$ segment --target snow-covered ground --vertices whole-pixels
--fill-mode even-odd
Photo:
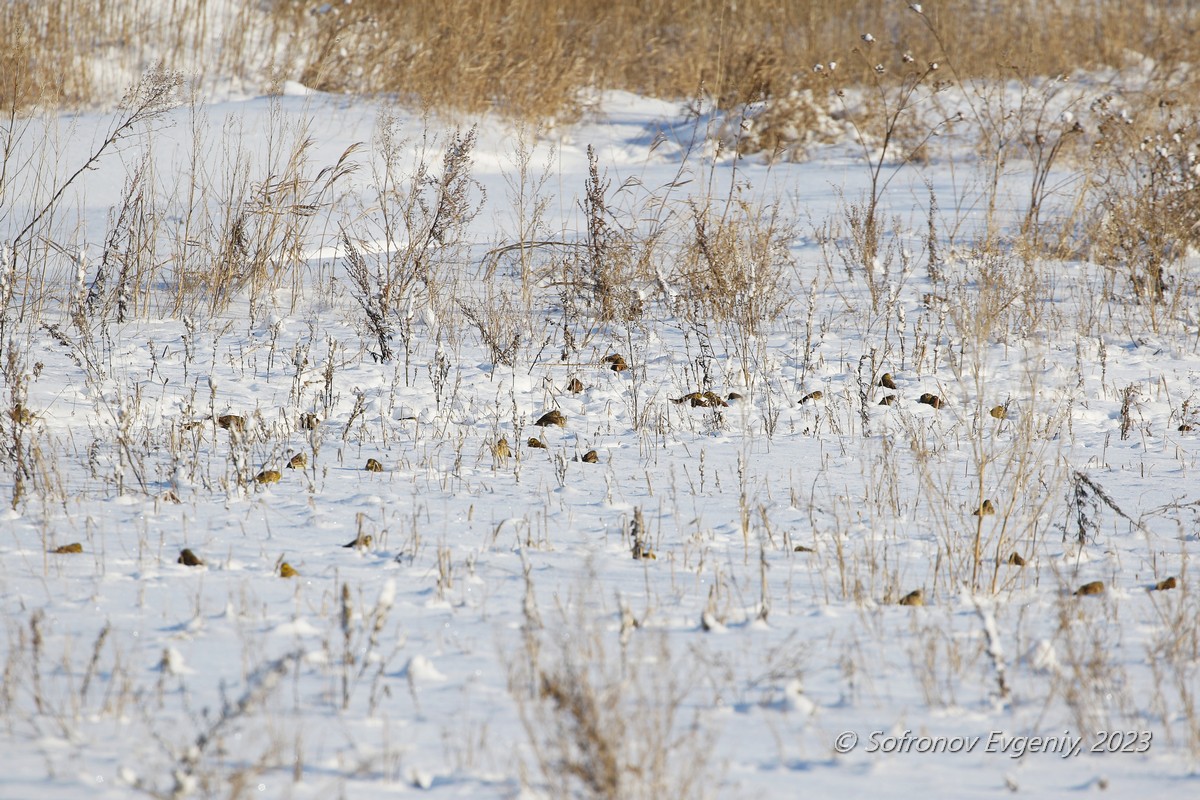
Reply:
[[[1200,609],[1189,559],[1197,544],[1195,409],[1200,378],[1193,296],[1154,314],[1112,270],[1085,262],[1022,261],[1013,251],[971,252],[983,205],[972,152],[898,169],[884,196],[889,245],[872,270],[848,263],[847,205],[860,202],[870,175],[853,145],[827,147],[802,164],[718,154],[677,104],[605,94],[584,123],[542,135],[481,119],[465,192],[476,214],[454,248],[430,242],[434,274],[390,305],[392,359],[383,363],[349,273],[344,230],[371,267],[404,252],[421,229],[390,231],[383,222],[402,194],[381,195],[384,127],[396,134],[399,178],[410,182],[418,162],[441,175],[448,126],[368,101],[314,95],[289,85],[284,96],[181,106],[124,139],[68,189],[51,230],[28,249],[42,273],[25,273],[5,313],[0,590],[4,612],[0,797],[270,797],[963,797],[1101,792],[1116,796],[1188,796],[1200,788]],[[714,319],[688,297],[682,243],[693,233],[688,200],[734,220],[740,208],[777,208],[783,250],[771,251],[782,285],[756,274],[739,308],[775,299],[782,310],[749,324]],[[581,262],[590,145],[613,213],[649,259],[626,293],[640,308],[605,321],[563,265]],[[89,113],[30,124],[12,164],[28,164],[6,197],[5,239],[99,146],[114,116]],[[252,240],[279,218],[299,232],[264,261],[276,274],[218,297],[168,262],[187,240],[207,243],[186,261],[200,274],[230,261],[211,246],[239,185],[261,200],[238,235]],[[115,271],[87,306],[131,175],[140,168],[156,221],[158,267],[118,322]],[[316,187],[356,142],[328,190],[287,195],[280,176],[303,175]],[[929,186],[938,199],[939,275],[927,268]],[[704,390],[742,397],[712,408],[673,400]],[[1009,164],[1013,209],[1028,165]],[[524,275],[513,242],[535,241]],[[529,145],[525,189],[521,189],[519,141]],[[566,425],[534,425],[556,408]],[[301,170],[286,162],[303,140]],[[204,564],[178,563],[186,547]]]

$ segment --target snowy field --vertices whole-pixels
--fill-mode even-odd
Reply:
[[[1192,254],[1182,256],[1164,302],[1148,303],[1118,266],[1025,254],[1005,232],[980,246],[990,197],[1010,234],[1035,165],[1014,156],[990,195],[986,167],[968,144],[950,145],[917,164],[884,164],[879,252],[864,260],[851,223],[871,189],[869,164],[850,138],[778,164],[714,147],[719,121],[671,103],[606,93],[581,123],[551,131],[521,130],[492,119],[444,121],[366,101],[311,94],[290,83],[281,95],[176,105],[104,142],[127,111],[36,118],[20,128],[3,208],[4,267],[0,588],[4,611],[0,796],[8,798],[242,797],[619,798],[1191,796],[1200,790],[1200,608],[1189,556],[1197,549],[1200,368]],[[1046,204],[1069,207],[1076,186],[1065,168]],[[21,232],[63,184],[69,187],[29,235]]]

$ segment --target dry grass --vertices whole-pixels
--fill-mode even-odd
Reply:
[[[690,310],[702,309],[702,317],[719,322],[732,322],[751,334],[760,334],[785,311],[791,301],[786,280],[792,265],[787,243],[793,233],[773,208],[764,208],[742,198],[726,203],[724,210],[707,205],[690,205],[692,230],[678,265],[675,283],[683,288]]]
[[[1180,298],[1187,295],[1187,275],[1174,273],[1189,247],[1200,245],[1200,178],[1196,173],[1196,162],[1200,154],[1200,120],[1193,109],[1178,109],[1174,98],[1165,95],[1131,113],[1107,103],[1098,104],[1100,138],[1094,146],[1092,183],[1095,200],[1088,238],[1094,259],[1123,275],[1123,285],[1153,310],[1150,322],[1156,330],[1161,320],[1157,308],[1169,299],[1168,317],[1178,316]]]
[[[20,0],[0,7],[0,75],[0,104],[74,106],[105,102],[117,87],[158,60],[206,81],[223,76],[268,85],[289,77],[328,91],[392,93],[442,108],[469,111],[497,109],[509,116],[540,119],[572,117],[584,108],[583,89],[625,89],[653,96],[683,98],[704,91],[725,109],[767,98],[790,98],[812,82],[811,64],[837,59],[852,67],[848,52],[869,29],[882,45],[917,50],[928,40],[924,27],[935,28],[944,52],[921,55],[954,60],[962,77],[1009,71],[1050,75],[1082,68],[1122,64],[1130,52],[1183,52],[1197,11],[1190,5],[1149,1],[1096,3],[1022,2],[996,5],[964,0],[923,3],[924,14],[882,12],[875,2],[748,0],[664,0],[651,4],[627,0],[599,4],[576,0],[456,0],[435,4],[406,0],[361,0],[352,4],[274,2],[261,11],[251,4],[173,0],[167,9],[146,0],[116,4],[69,0],[47,4]],[[852,65],[868,74],[871,65]]]
[[[267,75],[273,72],[273,28],[264,25],[261,13],[253,4],[234,3],[227,0],[131,0],[117,4],[90,0],[17,0],[0,5],[0,107],[18,106],[77,107],[111,103],[119,99],[121,89],[153,65],[160,62],[202,80]]]
[[[666,637],[659,632],[641,630],[641,623],[624,604],[619,608],[620,628],[616,642],[605,632],[602,620],[594,619],[588,603],[572,599],[561,610],[561,623],[573,626],[574,636],[561,637],[544,628],[528,574],[522,647],[507,654],[509,688],[519,712],[538,779],[531,769],[526,781],[549,796],[612,800],[616,798],[711,798],[720,770],[711,758],[712,736],[695,719],[689,720],[689,702],[698,682],[696,664],[672,654]],[[594,576],[585,580],[594,598]]]

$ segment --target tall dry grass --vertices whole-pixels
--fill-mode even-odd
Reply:
[[[95,0],[13,0],[0,5],[0,108],[111,106],[120,100],[123,89],[156,64],[169,71],[179,71],[201,84],[269,81],[278,74],[275,55],[286,43],[278,41],[278,32],[261,5],[227,0],[125,0],[117,4]]]
[[[580,0],[366,0],[332,4],[303,0],[250,4],[221,0],[103,3],[93,0],[15,0],[0,7],[0,104],[78,106],[111,101],[128,79],[160,60],[205,82],[228,79],[265,89],[291,78],[328,91],[390,93],[445,109],[494,109],[515,117],[544,119],[577,116],[586,106],[581,89],[624,89],[658,97],[688,98],[703,90],[725,108],[765,97],[784,97],[811,82],[810,65],[839,57],[868,29],[882,44],[920,49],[924,21],[867,0],[613,0],[604,4]],[[964,75],[994,75],[998,68],[1043,75],[1124,62],[1131,53],[1182,54],[1193,41],[1200,12],[1193,3],[1150,0],[1045,1],[933,0],[921,6],[938,32],[947,52],[928,56],[952,59]]]

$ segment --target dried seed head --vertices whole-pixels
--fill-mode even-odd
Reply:
[[[353,611],[352,594],[348,584],[343,583],[342,587],[341,618],[341,626],[343,631],[346,636],[350,635],[353,618]]]

